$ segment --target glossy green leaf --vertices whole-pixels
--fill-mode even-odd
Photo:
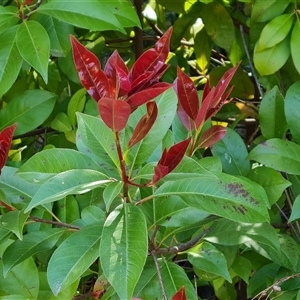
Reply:
[[[292,26],[293,22],[292,15],[290,14],[283,14],[276,17],[266,25],[262,31],[259,39],[256,46],[256,51],[259,52],[268,48],[273,47],[279,43],[284,39],[285,39],[289,32]]]
[[[266,93],[263,98],[261,102],[259,113],[260,127],[262,133],[265,139],[278,138],[282,138],[285,136],[287,128],[286,120],[284,114],[284,99],[277,86]]]
[[[217,221],[211,231],[205,235],[204,239],[208,241],[213,243],[218,244],[229,246],[233,245],[246,244],[257,250],[257,244],[264,248],[267,247],[277,253],[280,251],[280,245],[276,230],[270,225],[266,223],[249,224],[247,223],[237,223],[230,220],[221,219]]]
[[[114,199],[116,199],[121,192],[124,184],[123,183],[122,181],[117,181],[119,182],[113,182],[111,183],[104,189],[103,194],[103,198],[105,205],[107,213],[108,212],[112,203]]]
[[[4,32],[0,36],[0,66],[1,64],[0,73],[0,83],[1,81],[0,90],[0,96],[7,92],[16,80],[20,70],[23,60],[20,54],[16,44],[16,33],[19,26],[15,26],[10,28]],[[0,9],[0,21],[2,16],[1,15],[1,6]]]
[[[63,242],[59,246],[55,251],[50,259],[47,271],[47,276],[49,284],[54,295],[57,295],[60,291],[69,286],[83,274],[97,258],[99,255],[99,242],[102,230],[102,223],[82,227],[79,231],[74,233]]]
[[[217,2],[212,2],[208,4],[201,4],[201,10],[199,10],[199,15],[202,19],[205,26],[205,29],[207,33],[216,45],[224,49],[225,49],[228,53],[235,38],[235,30],[233,22],[231,17],[228,12],[223,5]]]
[[[282,14],[291,1],[287,0],[282,1],[272,0],[267,0],[269,1],[261,0],[256,0],[253,4],[253,6],[251,16],[251,24],[255,22],[265,22],[273,20],[276,17]]]
[[[31,130],[35,129],[45,121],[52,111],[54,107],[55,101],[57,96],[54,94],[44,90],[28,90],[14,97],[4,108],[0,110],[0,131],[4,128],[17,122],[18,124],[17,129],[16,127],[15,135],[23,134]]]
[[[299,107],[300,99],[300,81],[298,81],[291,85],[287,91],[285,99],[284,106],[285,115],[287,123],[292,135],[293,140],[299,143],[300,143],[300,129],[298,125],[299,120],[300,116],[300,111]]]
[[[257,43],[254,49],[254,53],[253,58],[255,67],[262,76],[266,75],[270,75],[278,71],[286,62],[290,54],[290,48],[289,41],[286,37],[284,40],[272,47],[259,51],[258,50]]]
[[[134,289],[141,274],[148,254],[148,247],[147,228],[144,215],[139,208],[131,204],[124,204],[116,208],[107,218],[103,230],[100,245],[100,256],[101,266],[104,274],[121,299],[130,299],[133,295]]]
[[[17,15],[18,11],[17,12],[17,7],[13,6],[0,6],[0,34],[6,30],[7,29],[12,27],[17,24],[19,20],[18,19],[16,15]]]
[[[28,63],[37,71],[38,71],[46,83],[48,82],[48,66],[50,50],[50,42],[48,34],[44,27],[39,23],[30,19],[29,21],[23,22],[18,28],[16,42],[20,53],[24,60]]]
[[[134,156],[130,159],[132,162],[132,167],[135,168],[146,162],[147,160],[161,142],[171,125],[177,110],[177,98],[175,93],[173,89],[169,89],[155,99],[158,107],[158,115],[155,122],[150,130],[143,140],[133,147],[131,149],[133,153],[128,154]],[[134,112],[129,118],[128,125],[135,128],[138,122],[141,118],[146,112],[146,106],[142,106]]]
[[[77,27],[85,28],[91,30],[117,30],[125,33],[122,25],[113,13],[119,8],[114,2],[106,2],[98,3],[100,2],[83,1],[79,2],[77,1],[73,1],[63,2],[59,0],[52,0],[40,6],[37,11],[43,14],[49,15],[65,22],[73,25]]]
[[[271,205],[273,205],[281,196],[285,189],[291,185],[291,182],[287,181],[279,172],[267,167],[262,166],[251,170],[247,176],[250,179],[254,181],[260,185],[264,188],[267,194],[270,204]]]
[[[110,7],[111,11],[119,21],[122,25],[122,26],[126,28],[129,27],[133,27],[135,26],[140,27],[140,21],[137,14],[135,9],[131,2],[132,1],[125,0],[127,1],[121,0],[117,0],[114,2],[108,2],[104,4],[111,6]]]
[[[22,262],[28,258],[42,251],[49,250],[53,248],[65,230],[63,229],[53,228],[49,230],[39,231],[32,232],[25,235],[22,241],[18,240],[15,241],[10,245],[6,249],[2,256],[4,276],[16,265]]]
[[[194,39],[194,47],[195,55],[197,66],[201,72],[206,72],[209,65],[212,48],[213,44],[206,31],[203,27],[196,35]]]
[[[266,166],[282,172],[295,175],[300,175],[300,146],[292,142],[285,140],[278,139],[274,138],[266,141],[260,144],[253,149],[250,153],[248,157],[249,159],[254,160]]]
[[[67,112],[70,122],[74,128],[77,122],[76,116],[76,112],[82,112],[84,108],[86,100],[86,88],[85,90],[84,88],[79,90],[72,96],[68,105],[68,109]]]
[[[46,181],[40,188],[34,196],[26,209],[27,212],[36,206],[41,205],[59,200],[68,195],[75,194],[82,194],[108,183],[112,181],[108,177],[100,172],[88,169],[76,169],[67,171],[58,174]]]
[[[29,213],[24,213],[24,211],[15,210],[13,211],[8,212],[1,216],[0,220],[1,226],[11,231],[17,236],[19,240],[23,240],[23,229],[26,221],[27,221]]]
[[[299,38],[300,34],[300,20],[298,19],[297,19],[292,31],[291,40],[290,39],[291,54],[294,64],[299,74],[300,72],[300,58],[298,54],[298,50],[300,46],[300,42]]]
[[[187,205],[209,213],[224,217],[232,220],[252,223],[259,222],[268,222],[269,216],[267,211],[268,201],[264,190],[258,184],[225,174],[220,173],[214,178],[194,178],[178,180],[171,182],[166,182],[157,189],[154,194],[154,198],[176,195],[180,196],[184,200]]]
[[[57,201],[54,206],[54,211],[56,216],[61,222],[65,223],[70,224],[79,219],[81,214],[80,212],[79,205],[76,199],[73,195],[68,195],[62,199]]]
[[[51,122],[51,128],[52,128],[60,132],[62,132],[66,133],[72,130],[72,126],[68,117],[65,113],[61,112],[60,112],[56,115],[55,119]]]
[[[15,175],[17,169],[12,167],[7,166],[2,169],[0,180],[0,189],[4,194],[9,202],[13,204],[17,204],[23,206],[27,204],[31,199],[38,189],[40,187],[35,184],[32,184],[25,181],[21,178]]]
[[[43,14],[37,13],[34,15],[34,19],[40,23],[46,30],[49,36],[50,42],[50,54],[55,57],[65,57],[67,53],[71,47],[69,40],[69,35],[74,33],[73,26],[50,16],[47,16]]]
[[[0,288],[1,294],[12,295],[21,295],[28,300],[37,299],[39,291],[39,281],[38,270],[34,261],[32,257],[31,257],[16,266],[9,272],[4,279],[3,272],[3,266],[1,262],[0,267]],[[19,299],[18,297],[13,300]]]
[[[163,259],[159,259],[159,264],[161,267],[161,273],[165,287],[166,292],[168,299],[172,299],[172,296],[183,286],[185,286],[186,293],[187,299],[194,299],[195,297],[195,291],[193,286],[190,280],[187,275],[181,267],[176,264],[172,262],[167,262],[165,258],[161,258]]]
[[[300,218],[300,195],[298,195],[295,200],[294,200],[292,209],[291,214],[288,221],[289,223],[294,221]]]
[[[51,177],[59,173],[72,169],[88,169],[92,170],[101,171],[100,166],[96,163],[89,157],[84,154],[74,150],[70,149],[53,148],[44,150],[34,155],[21,166],[16,174],[25,180],[32,183],[39,183],[43,182],[47,180]]]
[[[187,256],[190,263],[196,268],[222,277],[231,283],[231,278],[228,271],[227,262],[225,257],[223,253],[219,251],[216,247],[211,244],[207,242],[202,242],[202,243],[186,251],[188,255]]]
[[[78,113],[77,115],[78,127],[76,139],[76,144],[79,151],[84,153],[87,155],[92,157],[105,171],[109,176],[114,176],[116,167],[119,163],[118,156],[116,148],[114,144],[114,136],[112,131],[104,124],[102,120],[98,117],[89,116],[84,114]]]
[[[242,139],[233,129],[227,128],[227,132],[225,136],[222,140],[211,146],[211,150],[214,156],[218,157],[222,163],[223,171],[232,175],[239,175],[246,176],[250,169],[250,161],[247,159],[248,151]]]

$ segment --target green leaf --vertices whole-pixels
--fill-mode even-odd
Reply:
[[[117,181],[119,182],[113,182],[108,185],[107,186],[104,190],[103,193],[103,198],[105,205],[107,213],[108,212],[112,203],[114,199],[116,199],[121,192],[122,189],[124,184],[123,183],[122,181]]]
[[[104,211],[99,207],[94,205],[89,205],[82,210],[81,215],[82,220],[88,225],[103,223],[103,225],[106,218],[106,215]]]
[[[195,291],[193,286],[185,271],[181,267],[176,264],[171,262],[167,262],[165,258],[161,258],[163,259],[159,259],[159,264],[161,268],[161,272],[167,296],[168,299],[172,299],[172,296],[183,286],[185,286],[186,294],[187,299],[195,299]]]
[[[294,201],[292,209],[291,214],[288,221],[290,223],[300,218],[300,195],[298,195]]]
[[[293,28],[290,43],[291,51],[291,55],[295,66],[298,72],[299,74],[300,72],[300,58],[298,54],[298,50],[300,46],[300,42],[298,37],[300,36],[300,21],[297,17],[296,22]]]
[[[284,103],[285,115],[288,126],[292,134],[293,140],[294,140],[299,143],[300,143],[300,129],[298,125],[299,120],[300,116],[299,104],[300,98],[300,81],[298,81],[291,85],[287,91],[285,101]]]
[[[249,224],[247,223],[237,223],[230,220],[222,219],[216,221],[211,231],[205,235],[204,239],[213,243],[218,244],[229,246],[236,245],[245,244],[256,249],[258,248],[257,244],[258,245],[264,248],[271,249],[274,253],[279,253],[280,249],[280,245],[276,230],[270,225],[266,223]]]
[[[62,132],[66,133],[72,130],[72,126],[68,117],[65,113],[61,112],[59,112],[56,116],[54,120],[51,123],[51,127],[56,130],[60,132]]]
[[[13,211],[8,212],[1,216],[0,221],[2,226],[7,229],[11,231],[17,236],[19,240],[23,240],[23,229],[26,221],[27,221],[29,213],[24,213],[24,211],[15,210]]]
[[[266,25],[262,31],[259,39],[256,46],[256,51],[258,52],[264,50],[268,48],[273,47],[284,40],[288,34],[292,26],[293,22],[292,14],[283,14],[276,17]]]
[[[18,240],[14,241],[5,251],[2,256],[3,268],[4,276],[16,265],[22,262],[28,258],[42,251],[49,250],[53,248],[65,230],[63,229],[53,228],[49,230],[38,231],[32,232],[25,235],[22,241]]]
[[[0,96],[7,92],[16,80],[20,70],[23,60],[18,50],[16,43],[16,33],[19,26],[15,26],[10,28],[4,32],[0,36],[0,66],[1,64],[0,73],[0,83],[1,81],[0,90]],[[1,19],[1,8],[0,6],[0,21]]]
[[[68,1],[66,2],[58,0],[52,0],[40,6],[37,11],[43,14],[49,15],[70,24],[74,25],[74,26],[96,31],[101,30],[117,30],[125,33],[122,25],[119,21],[114,14],[118,9],[118,5],[114,2],[102,2],[100,3],[96,1]]]
[[[251,261],[242,256],[237,256],[235,259],[234,263],[232,264],[231,269],[248,284],[249,284],[249,278],[251,277],[251,273],[253,269]]]
[[[176,113],[177,107],[177,98],[175,93],[173,89],[169,89],[155,99],[158,107],[158,115],[156,120],[154,124],[148,133],[143,140],[130,149],[129,153],[130,157],[130,161],[132,161],[132,169],[134,169],[146,162],[146,161],[154,151],[158,145],[159,145],[169,129]],[[146,106],[141,106],[129,117],[128,125],[135,129],[137,124],[140,119],[146,112]]]
[[[290,54],[290,47],[288,37],[279,43],[274,46],[270,48],[265,49],[261,51],[258,51],[258,44],[255,45],[253,58],[255,66],[258,71],[262,76],[266,75],[270,75],[278,71],[286,62]]]
[[[73,195],[69,195],[64,198],[60,200],[58,200],[54,207],[55,214],[60,221],[64,223],[70,224],[78,219],[80,219],[80,212],[78,203],[76,199]]]
[[[269,201],[270,205],[273,205],[281,196],[285,189],[291,185],[291,182],[287,181],[280,173],[273,169],[267,167],[261,166],[263,167],[258,167],[250,171],[247,177],[253,181],[257,183],[264,188],[267,194]]]
[[[148,254],[148,238],[146,222],[144,215],[139,208],[131,204],[125,204],[117,207],[107,218],[103,229],[100,245],[100,258],[102,265],[103,272],[105,276],[116,291],[121,299],[131,299],[136,285],[141,274]]]
[[[28,21],[24,22],[18,27],[17,36],[16,42],[20,53],[24,60],[28,63],[37,71],[38,71],[47,84],[48,78],[48,66],[50,50],[50,42],[48,34],[44,27],[39,23],[33,20]]]
[[[157,3],[163,6],[167,9],[171,11],[173,11],[179,13],[184,13],[185,11],[185,4],[186,0],[178,0],[174,2],[175,1],[169,0],[156,0],[156,4]]]
[[[261,102],[259,113],[260,127],[263,135],[265,139],[278,138],[282,138],[286,135],[287,126],[284,114],[284,99],[277,86],[266,93],[263,98]]]
[[[196,35],[194,39],[194,47],[195,55],[197,66],[200,70],[200,71],[205,73],[206,72],[209,65],[212,48],[213,44],[206,31],[203,27]]]
[[[4,265],[0,264],[0,287],[1,295],[5,294],[10,295],[16,294],[17,295],[21,295],[29,300],[37,299],[39,291],[39,281],[38,270],[34,261],[32,257],[30,257],[13,268],[4,279],[3,274],[3,266]],[[14,300],[19,300],[19,298],[15,298]]]
[[[217,2],[212,2],[208,4],[201,4],[201,10],[199,10],[199,15],[202,19],[205,26],[204,28],[215,44],[229,52],[233,42],[235,38],[235,30],[233,22],[231,17],[228,12],[223,5]]]
[[[26,213],[36,206],[56,201],[65,197],[72,194],[80,194],[84,193],[108,183],[112,181],[105,175],[97,171],[86,169],[74,169],[76,170],[71,170],[60,173],[51,178],[43,184],[34,196],[26,209]]]
[[[53,254],[48,264],[47,275],[48,281],[52,291],[56,296],[62,290],[69,286],[83,274],[97,258],[99,255],[99,242],[102,230],[102,223],[89,225],[82,228],[77,232],[74,233],[63,242],[58,247]]]
[[[253,4],[253,6],[251,16],[251,24],[255,22],[266,22],[272,20],[276,17],[282,14],[288,5],[289,5],[290,1],[286,1],[268,0],[269,1],[261,0],[256,0]]]
[[[44,15],[45,14],[36,13],[33,18],[40,23],[46,30],[49,36],[50,42],[50,54],[55,57],[65,57],[67,53],[71,48],[69,40],[69,35],[74,33],[73,26],[62,21],[60,21],[53,17]]]
[[[240,175],[245,176],[250,170],[250,162],[247,158],[248,154],[248,151],[242,139],[235,131],[230,128],[227,128],[227,132],[224,138],[212,146],[211,150],[214,156],[218,157],[221,161],[224,172],[228,173],[232,175]]]
[[[126,28],[129,27],[135,27],[133,26],[141,27],[139,18],[134,7],[130,1],[126,0],[127,1],[121,0],[117,0],[113,3],[114,2],[110,3],[108,2],[104,4],[111,6],[109,7],[112,12],[122,25],[122,26]]]
[[[196,268],[222,277],[228,281],[232,282],[230,275],[228,271],[227,262],[225,257],[223,253],[219,251],[216,247],[211,244],[207,242],[202,242],[202,243],[186,251],[188,258],[189,262]]]
[[[13,6],[4,6],[6,7],[0,6],[0,34],[5,31],[5,30],[10,28],[17,24],[19,20],[17,16],[16,16],[18,12],[17,7]]]
[[[249,181],[245,181],[239,178],[225,174],[221,173],[212,178],[193,178],[178,180],[171,182],[166,182],[155,191],[154,198],[176,195],[180,196],[189,206],[194,207],[200,210],[233,220],[252,223],[261,222],[268,222],[269,218],[266,206],[268,205],[267,197],[263,188],[256,184]]]
[[[28,90],[14,97],[4,108],[0,110],[0,130],[17,122],[18,124],[17,129],[16,127],[15,135],[23,134],[35,129],[43,123],[48,117],[52,111],[54,107],[55,101],[57,96],[56,95],[44,90]]]
[[[76,112],[82,112],[84,108],[86,100],[86,88],[85,90],[84,88],[79,90],[72,96],[68,105],[68,109],[67,112],[70,122],[74,128],[77,122],[76,117]]]
[[[99,165],[88,156],[72,149],[53,148],[51,149],[47,149],[37,153],[24,163],[18,170],[17,175],[29,182],[34,183],[42,183],[57,174],[68,170],[75,169],[88,169],[93,170],[100,171],[102,170]]]
[[[250,153],[248,157],[249,159],[254,160],[266,166],[282,172],[295,175],[300,175],[300,146],[292,142],[285,140],[278,139],[274,138],[266,141],[260,144],[253,149]]]
[[[280,262],[279,263],[283,266],[295,272],[297,272],[298,267],[297,267],[299,259],[299,249],[297,244],[294,239],[286,234],[279,234],[279,239],[281,251],[279,258],[280,258]]]
[[[95,117],[86,115],[81,113],[77,113],[78,128],[77,133],[76,139],[76,143],[78,150],[93,158],[105,171],[108,176],[112,176],[116,175],[116,166],[119,166],[119,161],[117,152],[116,148],[114,144],[114,137],[113,133],[103,122],[99,117]]]
[[[2,169],[0,180],[0,189],[4,194],[9,202],[9,203],[16,204],[23,206],[27,204],[31,199],[38,189],[40,187],[35,184],[31,184],[25,181],[19,177],[14,175],[18,169],[7,166]]]

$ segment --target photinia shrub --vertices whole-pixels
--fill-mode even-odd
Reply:
[[[168,67],[169,44],[172,31],[171,27],[157,42],[154,47],[144,52],[129,70],[117,51],[112,54],[103,69],[96,56],[84,47],[75,37],[71,36],[73,58],[81,82],[91,97],[95,100],[99,115],[93,116],[83,113],[77,113],[76,150],[66,149],[46,149],[33,156],[17,170],[6,166],[1,188],[9,183],[16,188],[15,197],[5,196],[1,202],[7,213],[1,219],[3,226],[1,234],[2,240],[7,242],[1,249],[3,253],[1,270],[5,277],[11,280],[18,271],[31,277],[31,299],[39,298],[41,285],[48,295],[54,295],[61,299],[71,299],[79,288],[89,286],[88,293],[95,299],[195,299],[194,286],[180,262],[184,261],[200,279],[207,273],[223,282],[233,283],[236,279],[231,270],[238,246],[243,241],[248,241],[248,247],[275,259],[283,266],[293,268],[287,262],[278,258],[282,250],[276,233],[270,225],[268,209],[270,205],[266,192],[260,185],[242,176],[237,177],[223,172],[218,158],[202,158],[200,149],[213,146],[227,134],[227,129],[219,125],[211,125],[210,119],[220,110],[232,91],[228,86],[239,66],[229,69],[215,86],[205,85],[201,101],[192,80],[178,67],[174,85],[159,81]],[[4,134],[5,146],[3,152],[6,156],[12,134]],[[268,233],[269,238],[263,239],[256,233],[260,230]],[[230,253],[224,250],[223,244],[236,249]],[[235,240],[225,239],[235,231]],[[22,288],[16,294],[24,295]]]

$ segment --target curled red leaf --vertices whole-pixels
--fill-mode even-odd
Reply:
[[[211,127],[202,134],[199,140],[199,143],[198,148],[204,148],[212,146],[214,144],[220,140],[225,136],[227,131],[225,127],[219,125],[215,125]]]
[[[0,173],[1,175],[1,170],[4,166],[7,160],[8,155],[12,140],[15,129],[17,125],[16,123],[12,125],[8,127],[7,127],[0,132]]]

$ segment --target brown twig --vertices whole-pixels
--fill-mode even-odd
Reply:
[[[136,59],[142,54],[144,50],[143,43],[143,32],[141,28],[137,27],[134,28],[135,34],[134,42],[135,48],[135,59]],[[142,24],[143,19],[142,10],[143,1],[141,0],[134,0],[134,5],[141,24]]]
[[[36,222],[49,224],[56,225],[58,226],[67,228],[76,230],[80,230],[80,227],[74,225],[66,224],[68,223],[59,222],[45,219],[37,218],[39,217],[29,216],[29,219],[32,220]]]
[[[57,131],[49,127],[45,127],[47,128],[38,128],[29,132],[19,135],[14,136],[13,140],[14,139],[16,139],[30,137],[38,135],[43,134],[46,132],[48,133],[51,132],[55,132]]]

